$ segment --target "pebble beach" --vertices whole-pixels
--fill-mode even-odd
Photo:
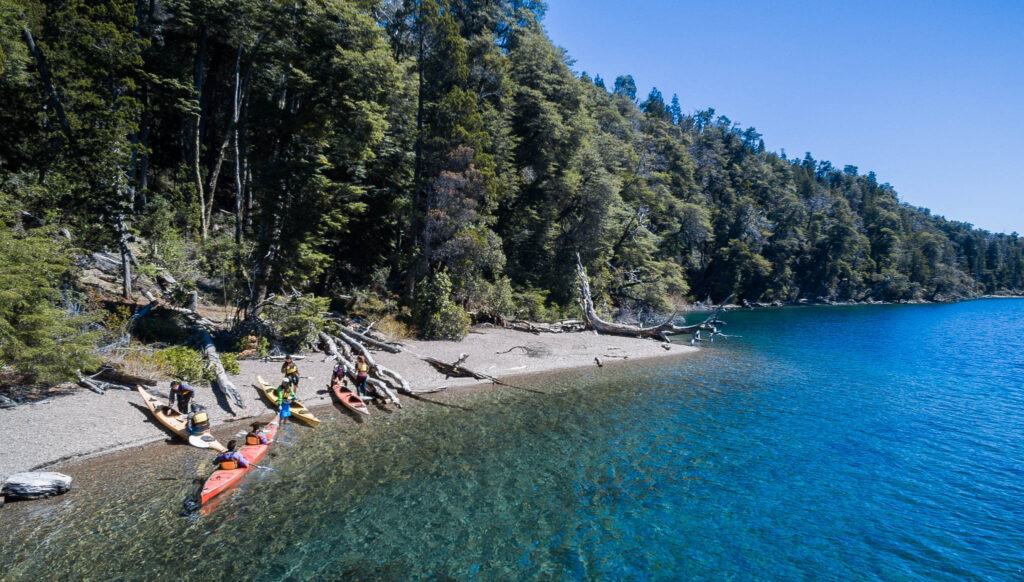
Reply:
[[[495,328],[476,328],[462,341],[408,341],[401,353],[374,352],[377,362],[403,375],[415,391],[437,389],[462,390],[485,389],[492,383],[466,378],[447,378],[421,359],[429,356],[449,363],[468,353],[463,365],[477,372],[506,380],[519,376],[573,368],[596,368],[598,358],[604,366],[614,366],[631,360],[676,356],[697,350],[687,345],[673,344],[666,350],[660,342],[615,336],[600,336],[590,332],[558,334],[535,334]],[[36,470],[59,470],[63,462],[77,461],[145,444],[175,443],[176,437],[156,422],[135,391],[109,390],[101,396],[84,388],[73,394],[0,411],[0,482],[13,473]],[[270,419],[274,413],[253,385],[258,374],[271,384],[280,380],[280,361],[240,360],[240,374],[231,378],[246,404],[233,414],[210,387],[197,387],[196,402],[208,408],[213,424],[213,434],[223,441],[252,421]],[[297,397],[310,408],[332,404],[326,388],[334,363],[321,353],[306,353],[297,363],[302,377]],[[160,396],[166,396],[169,386],[167,378],[150,390]]]

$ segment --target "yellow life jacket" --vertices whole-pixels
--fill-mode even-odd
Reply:
[[[209,417],[205,411],[198,411],[193,414],[192,421],[193,426],[203,426],[209,423]]]
[[[296,365],[292,364],[286,368],[286,375],[297,375],[299,371]]]
[[[369,366],[368,363],[364,362],[359,362],[357,365],[357,370],[359,374],[364,375],[362,374],[367,374],[369,370]]]

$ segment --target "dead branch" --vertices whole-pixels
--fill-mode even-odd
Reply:
[[[715,324],[721,323],[716,319],[721,308],[732,299],[733,295],[726,298],[705,320],[695,325],[681,326],[674,324],[675,313],[659,325],[646,328],[630,325],[613,323],[605,321],[598,316],[595,309],[589,285],[589,279],[580,257],[577,252],[577,272],[581,290],[580,305],[587,320],[596,332],[607,334],[641,338],[654,338],[669,342],[668,335],[691,334],[699,330],[706,330],[713,334],[718,333]]]

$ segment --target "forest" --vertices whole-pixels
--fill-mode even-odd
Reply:
[[[461,338],[471,321],[552,320],[579,314],[576,256],[582,257],[598,309],[623,321],[649,321],[689,303],[734,297],[746,303],[951,301],[986,294],[1024,293],[1024,244],[1016,234],[993,234],[900,202],[895,188],[855,166],[767,151],[761,134],[709,108],[684,112],[680,97],[655,90],[642,97],[628,73],[609,81],[574,69],[570,52],[555,46],[543,31],[544,2],[536,0],[64,0],[0,0],[0,364],[30,380],[57,381],[89,366],[112,321],[127,315],[111,305],[145,305],[141,282],[163,278],[177,283],[163,298],[184,303],[191,290],[228,309],[237,333],[262,328],[281,342],[288,333],[280,315],[334,311],[383,320],[423,338]],[[79,275],[93,252],[116,257],[122,282],[114,294],[90,289]],[[263,317],[277,326],[253,327]]]

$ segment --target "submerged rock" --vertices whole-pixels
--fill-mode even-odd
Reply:
[[[72,480],[70,476],[56,472],[25,472],[11,475],[0,490],[3,494],[12,499],[39,499],[61,494],[69,490]]]

